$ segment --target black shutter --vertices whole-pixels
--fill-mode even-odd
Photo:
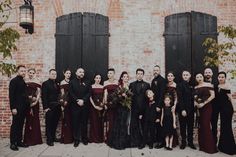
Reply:
[[[179,74],[185,69],[187,69],[191,70],[191,22],[190,13],[179,13],[181,14],[176,14],[168,16],[165,19],[165,31],[164,35],[165,39],[165,55],[166,60],[165,64],[166,68],[166,74],[168,71],[172,71],[175,73],[177,82],[181,79],[181,75]]]
[[[217,40],[217,34],[218,36],[217,29],[217,18],[218,17],[207,14],[192,11],[191,13],[192,17],[192,54],[193,66],[192,68],[194,72],[203,72],[205,66],[204,63],[204,58],[206,53],[205,48],[206,47],[202,46],[203,43],[205,39],[209,37],[213,38]],[[218,68],[216,67],[212,67],[214,75],[215,76],[216,76],[218,72]]]
[[[190,12],[174,14],[166,17],[165,20],[165,31],[164,35],[165,39],[165,54],[166,54],[165,58],[166,72],[170,71],[174,71],[176,74],[176,83],[181,79],[181,73],[184,69],[188,69],[193,74],[196,72],[203,72],[205,66],[204,65],[205,49],[202,45],[203,41],[208,37],[212,37],[217,39],[217,18],[214,16],[202,13],[194,12]],[[216,74],[218,70],[215,66],[212,71]]]
[[[56,68],[58,72],[58,79],[63,79],[62,71],[67,68],[71,68],[73,75],[78,67],[83,67],[86,72],[86,77],[91,80],[92,76],[96,73],[100,73],[104,76],[107,70],[108,66],[108,38],[109,30],[108,26],[109,24],[108,17],[102,15],[91,13],[73,13],[68,15],[64,15],[56,19],[56,35],[55,33],[56,41]]]

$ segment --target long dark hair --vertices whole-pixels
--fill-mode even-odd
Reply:
[[[128,72],[124,71],[123,71],[120,76],[118,81],[119,85],[123,86],[123,82],[122,78],[126,73],[128,76]]]

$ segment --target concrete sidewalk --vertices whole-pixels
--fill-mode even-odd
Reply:
[[[189,148],[187,148],[184,150],[180,150],[179,147],[174,148],[172,151],[168,151],[163,148],[161,149],[153,149],[151,150],[147,147],[141,150],[140,150],[136,148],[121,150],[115,150],[108,147],[104,144],[97,144],[91,143],[86,146],[82,144],[78,145],[80,146],[74,149],[73,144],[68,144],[66,145],[58,143],[55,143],[55,146],[51,147],[49,147],[45,144],[34,146],[32,146],[28,148],[20,148],[20,150],[15,152],[16,151],[11,151],[9,147],[9,139],[1,139],[0,144],[0,157],[173,157],[227,157],[228,155],[221,153],[217,153],[213,155],[207,154],[203,152],[201,152],[197,150],[193,150]]]

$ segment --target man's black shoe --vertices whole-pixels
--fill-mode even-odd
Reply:
[[[16,144],[18,145],[16,146],[21,147],[25,147],[23,148],[30,147],[28,145],[22,142]]]
[[[74,143],[74,147],[78,147],[79,145],[79,141],[75,141]]]
[[[18,151],[19,150],[17,146],[18,145],[12,144],[10,145],[10,149],[14,151]]]
[[[47,145],[50,146],[54,146],[54,143],[52,142],[47,142]]]
[[[54,142],[60,142],[61,140],[57,138],[55,138]]]
[[[186,148],[186,144],[182,143],[180,147],[180,149],[185,149]]]
[[[159,149],[164,147],[164,145],[159,143],[160,144],[158,144],[154,147],[157,149]]]
[[[196,150],[196,148],[194,144],[192,143],[187,145],[192,149]]]
[[[83,142],[84,145],[88,145],[88,141],[86,140],[84,141]]]
[[[149,144],[149,149],[153,149],[153,144],[151,144],[150,146]]]
[[[143,144],[142,144],[138,147],[138,149],[142,149],[146,146]]]

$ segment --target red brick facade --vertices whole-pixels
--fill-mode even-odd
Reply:
[[[140,1],[134,0],[49,0],[33,0],[33,4],[35,9],[35,31],[33,35],[25,34],[23,29],[16,23],[9,23],[8,26],[12,26],[20,32],[22,38],[17,42],[18,50],[13,53],[13,60],[18,64],[24,64],[28,67],[32,67],[36,68],[38,77],[43,81],[47,78],[48,69],[53,68],[55,63],[55,21],[58,16],[75,12],[90,12],[99,13],[110,17],[110,32],[111,36],[109,42],[109,65],[117,70],[117,76],[123,70],[127,70],[133,79],[136,67],[143,67],[146,71],[146,80],[150,81],[152,77],[152,68],[154,64],[159,64],[162,69],[162,74],[165,74],[165,56],[163,32],[164,32],[164,20],[165,16],[182,12],[196,11],[206,13],[217,16],[218,20],[218,25],[231,25],[236,26],[236,0],[147,0]],[[8,86],[10,78],[1,75],[0,84],[0,137],[9,137],[9,127],[11,123],[11,116],[9,108],[8,95]],[[13,4],[13,10],[9,22],[15,22],[19,20],[19,6],[23,4],[23,0],[12,0]],[[228,63],[224,66],[219,69],[228,69],[236,68],[236,64]],[[234,87],[231,91],[236,92],[236,79],[230,80]],[[220,35],[219,41],[225,40]],[[44,119],[41,117],[43,125]]]

